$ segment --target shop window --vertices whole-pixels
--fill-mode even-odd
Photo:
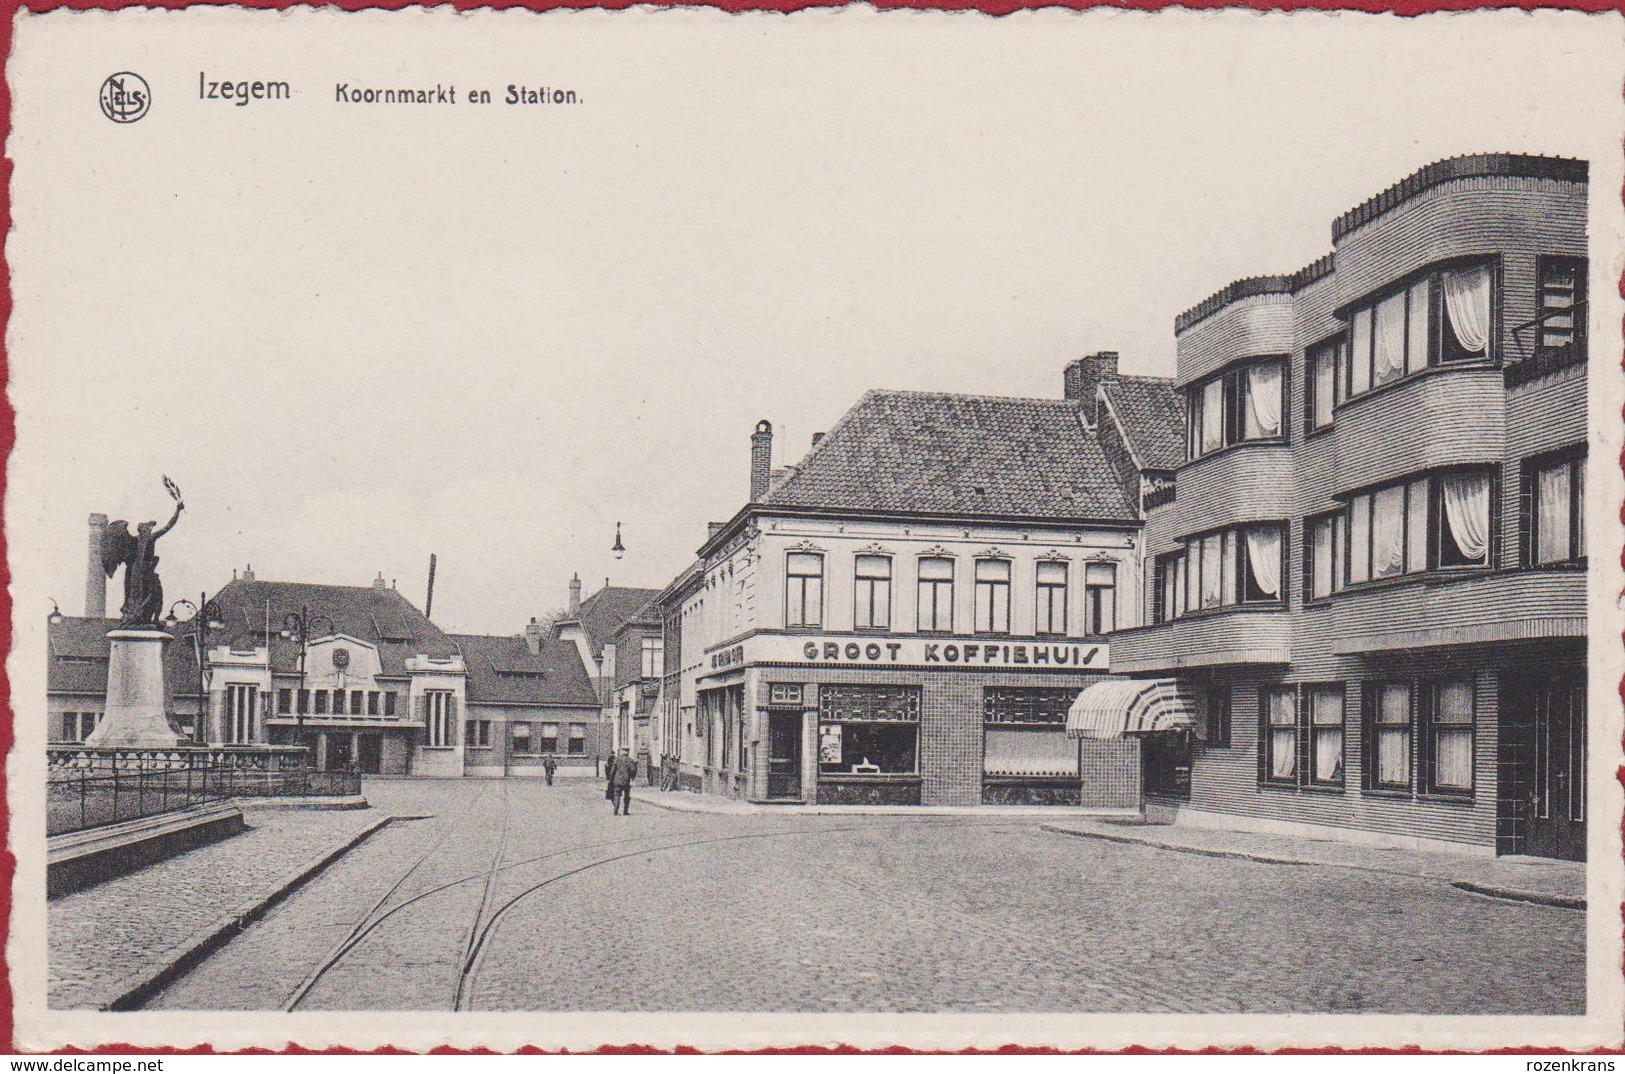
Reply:
[[[786,556],[786,628],[822,626],[823,565],[824,561],[822,554],[792,552]]]
[[[952,632],[953,626],[954,560],[944,557],[923,557],[918,562],[918,629],[923,632]]]
[[[1038,635],[1065,635],[1067,627],[1068,563],[1059,561],[1039,561],[1036,566],[1036,595],[1035,630]]]
[[[1411,785],[1412,729],[1412,688],[1408,683],[1390,682],[1367,682],[1364,687],[1366,732],[1365,737],[1365,783],[1369,789],[1409,791]]]
[[[572,755],[581,755],[586,753],[586,724],[573,723],[568,726],[569,736],[567,743],[567,752]]]
[[[278,688],[276,693],[277,699],[276,703],[277,707],[278,715],[291,714],[292,710],[293,692],[291,688]]]
[[[854,607],[854,628],[860,630],[884,630],[890,628],[892,561],[890,557],[881,555],[857,555],[854,562],[855,584]]]
[[[1074,776],[1078,775],[1079,751],[1077,742],[1067,736],[1065,724],[1070,706],[1077,696],[1077,689],[1037,687],[986,687],[983,692],[984,710],[984,772],[991,776]]]
[[[465,723],[465,746],[471,748],[489,748],[490,742],[491,720],[470,720]]]
[[[1309,536],[1305,553],[1306,599],[1313,600],[1325,598],[1343,587],[1342,575],[1345,557],[1344,544],[1345,513],[1339,512],[1310,519],[1305,523]]]
[[[1522,501],[1525,566],[1535,566],[1582,562],[1585,558],[1584,529],[1584,498],[1585,458],[1583,450],[1524,462],[1523,466]]]
[[[1295,784],[1298,780],[1299,733],[1296,689],[1290,686],[1261,688],[1260,700],[1263,722],[1260,746],[1263,778],[1266,782]]]
[[[1340,337],[1309,350],[1307,359],[1308,371],[1307,383],[1306,430],[1311,431],[1332,425],[1334,406],[1342,400],[1340,372],[1344,364],[1345,341]]]
[[[559,725],[555,723],[543,723],[540,727],[540,738],[538,746],[539,750],[542,754],[553,754],[558,751]]]
[[[1540,257],[1539,261],[1537,349],[1539,357],[1554,365],[1585,361],[1586,352],[1586,296],[1587,262],[1584,258]]]
[[[1248,362],[1188,389],[1188,449],[1192,459],[1236,443],[1281,439],[1284,429],[1285,361],[1279,357]]]
[[[916,775],[920,702],[920,688],[870,685],[824,685],[819,690],[819,772],[828,775],[872,774]]]
[[[1088,563],[1085,567],[1085,595],[1086,633],[1095,636],[1104,636],[1116,629],[1117,621],[1116,576],[1118,567],[1111,563]]]
[[[514,722],[510,730],[513,754],[528,755],[533,753],[532,727],[529,722]]]
[[[1429,684],[1423,695],[1425,702],[1423,709],[1427,755],[1425,767],[1427,791],[1439,794],[1470,794],[1474,788],[1474,736],[1475,692],[1471,679],[1462,678],[1437,681]]]
[[[1206,698],[1206,718],[1205,733],[1206,743],[1209,748],[1227,748],[1231,745],[1232,705],[1232,692],[1229,684],[1214,684],[1208,688]]]
[[[1003,559],[977,559],[974,566],[975,598],[974,630],[978,633],[1010,633],[1011,562]]]
[[[1435,364],[1490,358],[1495,273],[1490,263],[1478,263],[1428,273],[1392,289],[1349,313],[1350,333],[1344,381],[1347,397],[1352,398]]]

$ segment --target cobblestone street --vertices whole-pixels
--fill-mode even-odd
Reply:
[[[1223,859],[1045,832],[1035,817],[733,816],[640,809],[630,817],[614,817],[596,783],[375,781],[364,790],[380,812],[435,814],[380,830],[149,1004],[172,1009],[278,1009],[297,997],[299,1009],[681,1010],[1211,1012],[1582,1013],[1585,915],[1570,910],[1490,900],[1455,890],[1440,881],[1342,868]],[[342,950],[325,974],[313,971]]]

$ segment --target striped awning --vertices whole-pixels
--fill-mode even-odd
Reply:
[[[1086,688],[1070,706],[1067,721],[1067,733],[1074,738],[1113,739],[1124,735],[1194,728],[1196,722],[1197,700],[1191,691],[1174,679],[1102,681]]]

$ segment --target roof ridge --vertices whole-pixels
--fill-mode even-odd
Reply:
[[[872,389],[865,395],[896,395],[920,397],[963,399],[980,401],[1045,404],[1066,408],[1075,408],[1078,404],[1077,400],[1062,398],[1015,396],[915,389]]]

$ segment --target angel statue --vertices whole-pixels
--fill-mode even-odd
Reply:
[[[184,506],[180,490],[166,474],[163,478],[164,487],[175,502],[174,513],[164,527],[155,530],[156,521],[140,522],[134,535],[129,532],[127,519],[114,521],[106,529],[101,542],[101,561],[108,577],[112,576],[120,565],[125,566],[124,599],[120,624],[122,628],[156,628],[163,609],[163,590],[156,570],[159,559],[156,553],[156,543],[176,525]]]

